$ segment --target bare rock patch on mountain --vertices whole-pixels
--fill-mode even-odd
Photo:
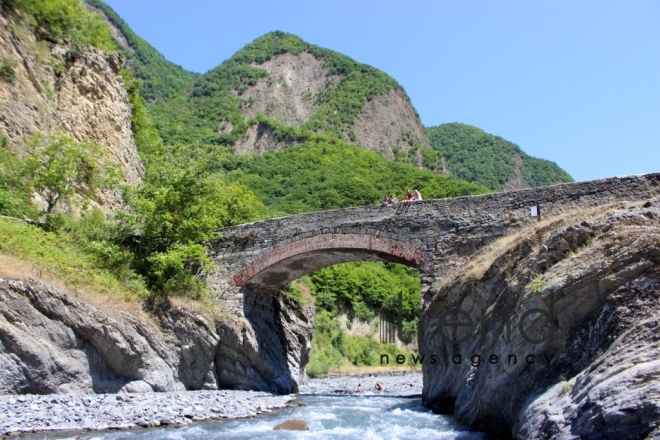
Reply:
[[[426,147],[430,146],[429,141],[420,120],[402,90],[394,89],[384,94],[378,95],[366,103],[362,110],[355,120],[351,128],[355,135],[354,143],[366,149],[376,152],[389,159],[395,159],[394,147],[397,147],[406,152],[415,145]],[[353,141],[347,137],[347,141]]]
[[[338,75],[327,75],[327,69],[324,68],[322,59],[318,59],[308,52],[301,52],[296,55],[289,53],[280,54],[263,63],[251,63],[252,67],[266,70],[270,76],[259,79],[255,86],[249,88],[239,96],[243,103],[245,119],[248,119],[262,113],[287,125],[299,126],[308,120],[313,113],[318,109],[317,98],[318,94],[329,89],[336,87],[341,79]]]

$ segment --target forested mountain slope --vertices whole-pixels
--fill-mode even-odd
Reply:
[[[500,137],[489,134],[476,127],[459,123],[450,123],[426,128],[426,132],[430,140],[432,148],[445,158],[449,170],[453,176],[486,186],[494,191],[522,189],[528,187],[535,187],[573,181],[572,177],[553,162],[528,156],[519,146]]]
[[[247,45],[219,66],[196,79],[190,90],[174,99],[151,106],[155,123],[165,142],[196,142],[229,146],[238,154],[276,150],[303,142],[311,138],[313,134],[332,133],[342,140],[376,152],[389,159],[400,158],[421,165],[424,159],[420,150],[426,150],[428,156],[436,156],[431,150],[419,118],[402,88],[394,79],[374,68],[357,62],[339,53],[312,45],[293,35],[277,31],[267,34]],[[430,157],[426,167],[433,168],[434,162]]]
[[[277,31],[263,36],[248,44],[214,69],[202,75],[190,72],[170,62],[147,42],[135,34],[111,8],[99,0],[85,0],[90,8],[105,15],[119,49],[126,58],[126,66],[142,83],[139,94],[149,103],[151,119],[166,144],[226,146],[235,154],[262,153],[304,143],[315,134],[332,133],[345,142],[376,152],[387,159],[405,162],[483,185],[494,191],[517,189],[571,181],[571,177],[554,163],[529,156],[515,144],[465,124],[455,123],[423,128],[418,115],[402,87],[391,77],[379,70],[355,61],[339,53],[310,44],[296,36]]]

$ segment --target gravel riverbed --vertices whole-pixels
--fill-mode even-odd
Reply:
[[[197,421],[226,418],[252,417],[271,410],[284,407],[295,399],[295,395],[281,396],[259,392],[222,390],[223,391],[194,391],[171,393],[109,394],[87,395],[24,395],[0,397],[0,433],[5,434],[24,432],[123,429],[169,425],[181,426]]]
[[[300,394],[357,394],[358,383],[362,385],[364,395],[383,395],[400,396],[405,397],[410,396],[421,395],[423,382],[421,371],[418,370],[414,371],[394,371],[390,372],[366,374],[337,376],[311,380],[300,388]],[[384,388],[383,391],[377,391],[374,387],[377,381],[381,382]]]
[[[222,390],[218,391],[194,391],[170,393],[104,394],[80,395],[10,395],[0,396],[0,434],[7,435],[27,432],[126,429],[165,426],[182,426],[198,421],[228,418],[246,418],[295,404],[296,395],[281,396],[262,392]],[[394,372],[390,373],[368,374],[354,376],[340,376],[310,380],[308,384],[301,387],[300,394],[342,394],[355,393],[359,382],[363,385],[364,395],[375,394],[407,396],[421,394],[422,382],[421,372]],[[379,392],[373,388],[376,381],[383,383],[385,389]]]

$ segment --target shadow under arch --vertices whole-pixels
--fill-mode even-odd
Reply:
[[[265,254],[258,257],[234,275],[233,282],[236,286],[245,288],[253,292],[269,295],[274,295],[290,282],[316,270],[336,264],[357,261],[383,261],[403,264],[419,269],[421,273],[427,271],[432,260],[423,250],[402,241],[375,235],[357,234],[321,234],[284,244]]]

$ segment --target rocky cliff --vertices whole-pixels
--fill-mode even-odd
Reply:
[[[122,64],[119,55],[90,49],[76,56],[72,61],[67,58],[67,49],[38,39],[19,19],[0,13],[0,56],[13,72],[13,78],[0,79],[0,134],[6,138],[8,146],[20,154],[24,151],[24,140],[26,136],[41,133],[62,132],[78,140],[88,139],[98,143],[107,151],[112,161],[120,165],[124,172],[127,184],[138,184],[144,175],[144,168],[138,155],[131,130],[131,108],[120,72]],[[108,194],[101,198],[110,208],[118,203],[116,195]]]
[[[658,340],[660,325],[660,199],[645,202],[619,203],[545,222],[497,242],[475,257],[472,262],[444,280],[444,287],[430,300],[420,319],[420,350],[425,356],[423,402],[438,412],[453,413],[459,422],[506,437],[543,439],[556,438],[655,438],[660,432],[660,344]],[[458,308],[466,313],[446,312]]]
[[[170,391],[211,389],[259,389],[283,393],[295,392],[306,379],[304,366],[307,360],[311,335],[312,311],[281,298],[254,298],[254,310],[248,311],[247,317],[224,315],[215,321],[181,307],[167,305],[153,306],[138,314],[115,310],[111,312],[100,310],[62,291],[32,279],[0,279],[0,394],[95,393]],[[268,326],[269,332],[255,332],[252,326]]]

